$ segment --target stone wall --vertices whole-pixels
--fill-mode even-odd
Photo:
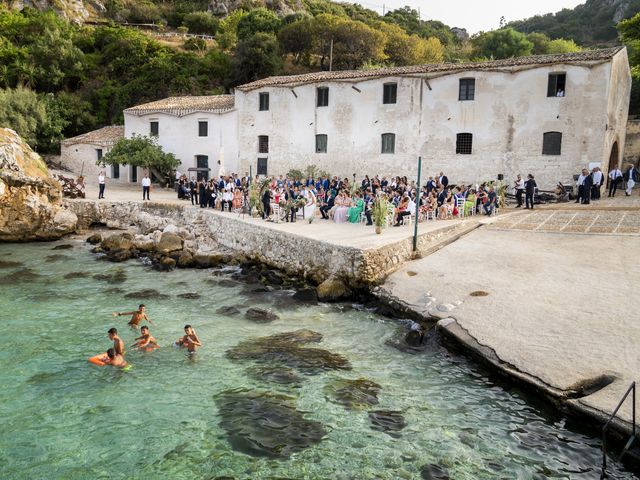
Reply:
[[[251,259],[285,271],[290,274],[304,277],[319,283],[332,276],[341,278],[352,286],[365,286],[381,282],[388,274],[413,257],[412,242],[410,238],[375,249],[362,250],[357,248],[341,246],[247,222],[235,216],[222,215],[213,211],[188,208],[178,205],[128,202],[124,203],[113,203],[84,200],[68,200],[66,206],[78,216],[79,228],[84,229],[95,223],[104,224],[111,228],[127,229],[136,228],[143,234],[162,229],[170,224],[185,228],[194,235],[199,246],[206,247],[214,243],[238,252]],[[418,239],[418,254],[427,254],[468,229],[477,226],[472,222],[461,222],[434,232],[420,235]]]
[[[626,138],[624,152],[623,164],[631,163],[638,164],[638,160],[640,157],[640,117],[630,117],[627,124]]]

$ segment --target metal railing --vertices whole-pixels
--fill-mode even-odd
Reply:
[[[632,394],[632,434],[618,458],[619,461],[632,445],[636,438],[636,383],[634,380],[631,384],[604,426],[602,430],[602,451],[603,455],[601,477],[600,475],[601,480],[609,477],[606,473],[607,463],[606,433],[609,427],[620,409],[628,397],[631,392]]]

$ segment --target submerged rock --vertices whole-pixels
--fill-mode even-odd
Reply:
[[[46,263],[50,263],[67,259],[69,258],[68,256],[60,254],[52,254],[54,255],[49,255],[45,257],[45,261]]]
[[[402,412],[385,410],[375,410],[368,413],[370,421],[372,425],[372,429],[384,432],[395,438],[401,437],[399,433],[406,425]]]
[[[77,271],[75,272],[70,272],[64,275],[63,278],[68,279],[81,278],[85,278],[89,276],[89,272]]]
[[[127,277],[124,269],[119,268],[108,273],[102,274],[96,274],[92,277],[97,280],[104,281],[111,284],[119,283],[123,283],[126,281]]]
[[[0,128],[0,241],[12,241],[56,240],[75,230],[79,219],[75,214],[65,209],[62,203],[62,185],[50,176],[46,164],[15,131],[7,128]]]
[[[236,315],[240,313],[240,311],[238,308],[231,306],[222,306],[216,310],[216,313],[221,315],[230,316]]]
[[[426,464],[421,467],[420,471],[422,479],[427,480],[449,480],[450,478],[449,474],[446,468],[443,467],[436,464]]]
[[[158,291],[154,289],[142,289],[144,290],[135,291],[127,293],[124,297],[130,299],[135,299],[146,300],[153,299],[157,300],[166,299],[170,298],[170,295],[165,294]]]
[[[282,385],[299,385],[302,383],[302,379],[293,369],[285,367],[256,366],[248,368],[247,373],[252,377],[258,380]]]
[[[191,292],[189,293],[182,293],[177,295],[177,297],[185,299],[197,299],[201,298],[201,295],[199,293]]]
[[[16,283],[26,283],[36,281],[42,276],[31,269],[27,268],[23,268],[0,278],[0,285],[10,285]]]
[[[265,309],[252,307],[248,309],[245,314],[245,317],[250,320],[257,323],[269,323],[280,318],[275,314]]]
[[[378,384],[372,381],[362,378],[354,380],[346,379],[337,379],[325,387],[325,391],[331,398],[334,402],[344,406],[349,409],[355,409],[366,408],[370,406],[379,404],[377,396],[382,387]]]
[[[226,351],[226,356],[233,360],[252,360],[259,364],[265,364],[271,366],[280,365],[295,369],[304,374],[316,374],[330,370],[350,370],[351,366],[347,358],[341,355],[322,349],[305,347],[306,343],[318,342],[322,339],[322,335],[312,331],[303,329],[297,331],[284,333],[255,339],[246,340]]]
[[[325,428],[318,422],[306,419],[303,412],[298,411],[291,397],[269,393],[237,389],[223,392],[215,397],[215,401],[221,417],[220,426],[227,434],[229,442],[234,450],[253,456],[287,459],[293,454],[320,442],[326,434]]]
[[[317,288],[317,296],[320,301],[333,302],[339,301],[351,297],[352,293],[348,286],[341,280],[337,278],[331,277],[322,282]]]
[[[73,245],[69,244],[60,244],[62,245],[58,245],[52,248],[52,250],[64,250],[73,249]]]
[[[18,267],[22,265],[22,263],[14,261],[2,260],[0,260],[0,269],[13,268]]]
[[[170,257],[166,256],[167,257],[162,257],[159,262],[155,263],[154,262],[154,267],[156,270],[165,271],[170,271],[174,269],[175,269],[177,263],[176,260]]]

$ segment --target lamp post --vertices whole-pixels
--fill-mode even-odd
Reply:
[[[412,250],[414,253],[417,249],[418,222],[421,188],[421,168],[422,164],[421,155],[418,158],[418,168],[417,183],[416,187],[417,189],[416,200],[414,225],[413,246]]]

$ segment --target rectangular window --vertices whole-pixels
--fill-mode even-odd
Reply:
[[[382,134],[382,139],[381,154],[393,154],[395,151],[395,134],[391,133]]]
[[[118,164],[113,164],[111,167],[111,178],[114,179],[119,179],[120,177],[120,165]]]
[[[266,176],[267,174],[267,158],[258,158],[257,161],[257,174]]]
[[[475,78],[466,78],[464,79],[460,79],[459,84],[459,101],[473,101],[475,98]]]
[[[548,79],[548,84],[547,97],[564,97],[566,90],[566,73],[550,73]]]
[[[472,154],[472,145],[473,135],[470,133],[459,133],[456,137],[456,154],[468,154],[468,155]]]
[[[198,121],[198,136],[201,137],[207,137],[208,135],[208,121]]]
[[[159,134],[159,122],[157,121],[150,121],[150,135],[153,136],[158,136]]]
[[[542,155],[561,155],[562,133],[560,132],[545,132],[543,135],[543,142]]]
[[[327,153],[327,148],[328,136],[325,134],[319,134],[317,135],[316,136],[316,153]]]
[[[262,135],[258,137],[258,153],[268,153],[269,151],[269,137],[264,135]]]
[[[317,107],[327,107],[329,103],[329,88],[327,87],[318,87],[317,90]]]
[[[209,169],[208,157],[207,155],[196,155],[196,167],[200,169]],[[198,170],[197,173],[197,180],[199,181],[203,179],[208,180],[209,178],[209,170]]]
[[[268,111],[269,109],[269,93],[263,92],[264,93],[259,93],[259,111]]]
[[[96,153],[97,159],[98,161],[102,159],[103,155],[103,150],[101,149],[96,149]]]
[[[383,104],[397,104],[397,83],[387,83],[383,85]]]
[[[137,166],[130,166],[130,181],[133,182],[137,182]]]

